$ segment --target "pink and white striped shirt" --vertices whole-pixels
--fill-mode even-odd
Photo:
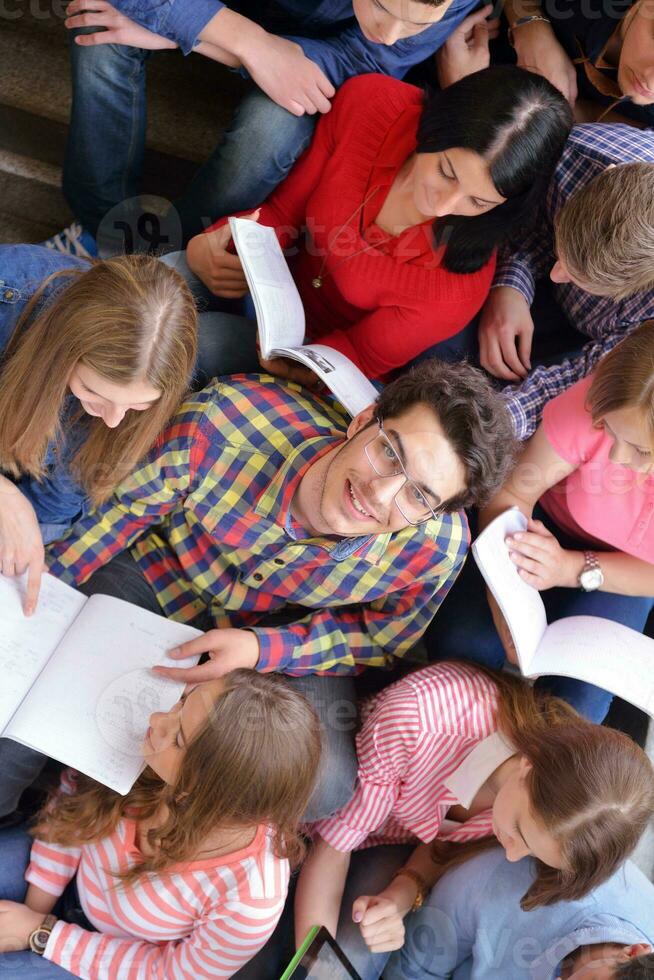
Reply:
[[[466,664],[442,663],[416,671],[366,701],[362,707],[362,728],[357,736],[358,778],[353,800],[334,815],[313,824],[312,829],[334,848],[344,852],[380,844],[430,842],[437,837],[460,842],[492,835],[492,815],[489,809],[460,824],[445,818],[450,806],[461,805],[467,808],[489,775],[516,751],[496,729],[497,690],[491,680]]]
[[[35,840],[25,879],[53,895],[59,896],[75,875],[82,908],[98,933],[59,920],[53,928],[44,956],[84,980],[192,980],[229,978],[259,951],[271,935],[283,911],[289,880],[289,864],[273,853],[271,830],[261,825],[249,847],[225,856],[176,865],[164,874],[146,876],[125,887],[111,872],[123,872],[139,861],[135,821],[124,817],[111,835],[101,841],[77,847],[66,847]]]

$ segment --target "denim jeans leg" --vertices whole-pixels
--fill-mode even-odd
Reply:
[[[150,51],[119,45],[78,46],[74,39],[78,32],[69,31],[73,94],[71,120],[63,170],[63,192],[76,218],[93,234],[97,236],[98,226],[107,212],[115,205],[139,194],[141,186],[146,126],[146,66]],[[117,252],[121,251],[124,244],[120,230],[116,228]]]
[[[47,760],[47,756],[8,738],[0,738],[0,817],[6,816],[14,812],[17,808],[22,794],[37,778],[41,772]]]
[[[230,124],[210,158],[200,169],[183,195],[174,204],[181,221],[184,243],[205,229],[217,218],[259,206],[286,176],[294,163],[310,142],[317,118],[309,115],[295,116],[275,103],[258,88],[254,88],[241,101]]]
[[[323,751],[317,784],[304,816],[304,821],[309,823],[330,815],[348,803],[354,792],[357,773],[357,761],[354,738],[358,726],[357,719],[356,695],[353,678],[349,677],[308,675],[303,677],[286,677],[287,681],[296,691],[305,696],[317,712],[323,732]]]
[[[413,845],[382,845],[357,851],[352,854],[350,866],[342,903],[336,938],[343,951],[363,980],[378,980],[391,953],[371,953],[362,936],[359,926],[352,921],[352,907],[355,900],[362,895],[375,895],[382,891],[390,882],[395,872],[403,866],[414,849]]]

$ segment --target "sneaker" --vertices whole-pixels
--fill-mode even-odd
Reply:
[[[70,226],[42,243],[47,248],[60,253],[71,255],[75,257],[89,259],[98,257],[98,247],[94,238],[79,222],[73,222]]]

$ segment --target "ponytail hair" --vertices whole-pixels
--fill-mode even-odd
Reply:
[[[559,844],[565,863],[565,870],[554,869],[537,860],[536,878],[520,902],[524,910],[582,898],[614,874],[633,851],[654,813],[654,770],[645,752],[625,734],[587,721],[562,700],[534,689],[524,679],[469,663],[468,668],[491,678],[498,691],[497,721],[499,730],[529,762],[531,767],[525,778],[532,814]],[[495,844],[495,838],[466,845],[435,842],[432,855],[444,871]]]

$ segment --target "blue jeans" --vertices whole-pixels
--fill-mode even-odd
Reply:
[[[119,45],[78,46],[74,42],[75,32],[69,32],[73,91],[71,122],[64,164],[63,192],[77,219],[95,236],[105,214],[116,205],[141,194],[146,125],[146,69],[151,52]],[[260,205],[283,179],[311,139],[317,119],[309,114],[297,117],[272,101],[255,86],[240,103],[231,123],[208,161],[201,167],[182,197],[173,204],[180,218],[182,240],[170,243],[172,249],[180,248],[217,218]],[[114,255],[125,250],[125,239],[120,227],[109,230]]]
[[[161,261],[173,268],[186,279],[196,300],[199,313],[198,322],[198,353],[195,372],[195,383],[197,387],[204,387],[216,376],[260,371],[257,350],[257,325],[255,317],[248,315],[249,308],[245,301],[223,300],[213,294],[192,272],[186,260],[186,253],[180,251],[163,256]]]
[[[494,625],[486,597],[486,586],[474,560],[470,554],[461,573],[425,634],[425,640],[430,661],[461,658],[481,663],[494,668],[501,668],[505,660],[505,653]],[[619,622],[642,633],[654,603],[653,598],[618,595],[602,591],[585,592],[580,588],[561,588],[548,589],[540,594],[545,606],[548,622],[579,615],[595,616]],[[577,679],[562,677],[542,677],[536,683],[537,687],[545,689],[569,702],[576,710],[593,722],[601,723],[608,712],[613,695],[605,690]],[[565,549],[583,550],[587,545],[567,535],[556,526],[540,507],[534,513],[555,535]],[[473,537],[476,532],[476,515],[471,522]]]
[[[5,900],[22,903],[26,897],[27,885],[24,876],[29,861],[32,839],[24,828],[18,827],[0,831],[0,900]],[[74,974],[28,950],[0,954],[0,977],[9,980],[62,980],[73,977]],[[75,888],[69,889],[68,894],[59,899],[54,908],[55,915],[67,921],[73,921],[86,928],[91,927],[80,910],[72,907],[77,903]]]

